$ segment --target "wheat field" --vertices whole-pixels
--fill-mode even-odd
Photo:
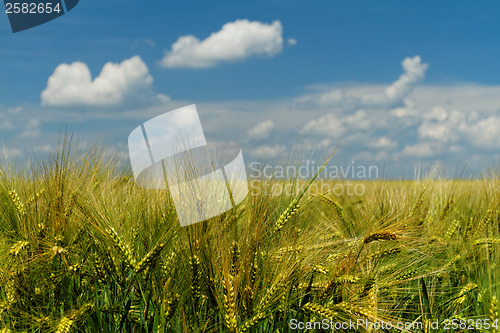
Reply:
[[[0,332],[306,332],[463,332],[473,330],[480,332],[497,332],[500,240],[498,207],[500,203],[499,180],[494,176],[479,180],[437,180],[430,177],[412,181],[364,181],[364,195],[337,195],[307,190],[308,183],[289,180],[263,180],[254,182],[260,194],[249,195],[242,204],[224,214],[181,229],[167,191],[137,188],[131,175],[117,171],[116,166],[94,150],[73,154],[66,143],[54,156],[39,159],[27,170],[20,170],[10,165],[1,170],[0,193]],[[274,195],[269,188],[277,186],[296,185],[296,195]],[[365,323],[355,327],[342,325],[350,322]]]

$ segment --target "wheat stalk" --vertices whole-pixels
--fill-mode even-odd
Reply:
[[[423,203],[423,198],[425,193],[425,189],[422,191],[421,191],[415,202],[411,211],[409,215],[408,216],[409,218],[415,216],[418,211],[422,205]]]
[[[262,320],[266,318],[268,312],[268,308],[272,302],[274,297],[278,294],[282,293],[285,289],[284,283],[279,283],[274,285],[269,288],[259,304],[255,310],[255,314],[240,327],[239,331],[240,333],[244,332],[248,330],[254,326]]]
[[[229,331],[233,333],[237,331],[236,307],[236,299],[233,281],[232,282],[233,277],[231,275],[224,281],[226,293],[223,295],[224,299],[224,310],[225,308],[224,320]]]
[[[489,314],[489,318],[491,322],[492,323],[498,322],[498,312],[499,314],[498,307],[498,302],[496,296],[492,296],[490,303]],[[492,329],[491,333],[495,333],[497,332],[496,328],[492,327]]]
[[[45,191],[45,189],[43,188],[39,191],[38,191],[30,196],[26,202],[26,205],[30,205],[33,201],[41,196]]]
[[[327,297],[336,286],[341,285],[348,284],[352,284],[356,283],[361,280],[361,278],[357,276],[351,275],[343,275],[341,276],[337,276],[330,280],[326,285],[322,293],[321,298],[323,298]]]
[[[319,304],[309,302],[303,306],[304,309],[323,318],[333,320],[339,316],[338,312],[331,309],[325,307]]]
[[[339,303],[330,305],[331,306],[331,310],[338,310],[349,314],[356,315],[354,316],[360,315],[364,316],[368,318],[375,319],[376,317],[372,311],[372,310],[353,304],[345,302],[341,302],[343,303]]]
[[[442,222],[444,221],[451,209],[451,207],[454,203],[455,201],[453,197],[450,197],[442,211],[440,217],[439,221]]]
[[[200,262],[200,258],[196,255],[192,255],[190,258],[189,263],[191,268],[192,278],[191,288],[193,299],[194,297],[195,301],[201,296],[201,287],[200,282],[201,274],[199,270]]]
[[[125,260],[125,262],[129,267],[134,268],[136,267],[136,262],[133,256],[132,252],[127,244],[123,241],[114,228],[111,227],[106,229],[106,232],[110,237],[114,245],[119,251],[121,255]]]
[[[162,243],[158,244],[147,254],[144,257],[135,267],[135,269],[136,273],[140,273],[147,268],[149,268],[159,257],[161,252],[164,248],[166,244]]]
[[[500,238],[485,238],[481,239],[476,239],[474,242],[475,245],[487,245],[496,244],[500,244]]]
[[[29,241],[18,241],[13,245],[9,251],[9,254],[15,256],[19,255],[21,251],[29,245]]]
[[[326,166],[329,161],[333,157],[334,151],[319,170],[314,176],[301,191],[298,196],[294,198],[288,207],[284,210],[275,223],[275,227],[274,229],[276,232],[281,230],[284,226],[288,220],[296,214],[300,207],[299,202],[314,181],[320,174]]]
[[[230,272],[232,276],[236,276],[238,273],[238,267],[241,254],[241,251],[238,243],[234,241],[233,240],[231,247],[231,263]]]
[[[460,221],[456,220],[454,220],[449,227],[446,232],[444,236],[445,239],[450,239],[453,234],[454,234],[460,223]]]
[[[339,218],[344,226],[347,226],[348,224],[348,220],[343,207],[342,206],[342,205],[335,201],[324,195],[322,195],[320,196],[322,200],[334,208]]]
[[[397,247],[391,248],[386,250],[380,251],[375,252],[371,254],[366,258],[370,259],[378,259],[387,256],[393,255],[401,252],[402,251],[402,247],[398,246]]]
[[[456,299],[456,303],[458,304],[462,304],[465,302],[466,296],[469,293],[474,290],[478,288],[478,285],[474,283],[469,283],[463,287],[460,291]]]
[[[468,221],[464,230],[463,237],[464,239],[468,239],[472,230],[473,226],[473,221],[474,221],[473,217],[470,217]]]
[[[480,234],[487,225],[491,222],[492,218],[492,210],[490,209],[488,209],[483,219],[476,229],[475,232],[475,234],[476,236]]]
[[[88,303],[83,306],[83,307],[76,311],[71,315],[62,317],[56,329],[56,333],[69,333],[77,322],[86,314],[92,311],[93,309],[93,305],[89,303]]]
[[[8,193],[12,200],[15,206],[17,211],[20,216],[24,216],[26,213],[25,207],[20,198],[20,197],[15,189],[13,189],[8,192]]]
[[[396,281],[400,281],[409,279],[413,277],[418,274],[420,270],[417,268],[415,268],[407,271],[401,274],[396,277]]]
[[[282,213],[279,217],[277,221],[275,223],[275,228],[274,228],[276,232],[281,230],[288,221],[289,220],[295,215],[300,208],[300,206],[299,202],[300,198],[296,197]]]
[[[364,244],[367,244],[371,242],[383,240],[394,240],[398,239],[398,235],[394,233],[389,231],[379,231],[369,235],[363,240]]]
[[[167,322],[171,320],[177,307],[179,300],[179,295],[177,294],[173,294],[171,298],[167,301],[165,303],[165,314],[166,320]]]
[[[69,333],[71,330],[75,321],[74,320],[69,318],[70,317],[62,317],[56,329],[56,333]]]

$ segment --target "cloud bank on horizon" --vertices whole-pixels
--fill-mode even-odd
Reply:
[[[405,58],[402,62],[403,71],[399,78],[387,85],[362,84],[331,88],[324,86],[321,91],[272,102],[256,101],[255,112],[249,114],[243,111],[245,102],[228,104],[224,102],[212,103],[197,102],[201,111],[205,109],[218,116],[209,121],[207,131],[221,135],[216,139],[242,141],[248,155],[254,159],[273,159],[285,157],[292,148],[290,144],[299,137],[308,149],[330,149],[342,142],[340,154],[354,160],[403,163],[412,157],[415,161],[455,155],[467,159],[479,160],[500,145],[500,138],[497,134],[500,124],[500,116],[496,114],[500,100],[500,87],[466,86],[419,86],[429,67],[418,55]],[[153,90],[153,78],[146,65],[138,55],[118,63],[106,63],[97,77],[92,80],[88,66],[81,62],[59,65],[50,77],[46,89],[40,94],[43,107],[58,106],[107,106],[121,104],[131,95]],[[160,106],[148,107],[153,116],[182,105],[182,102],[173,100],[162,94],[158,94]],[[33,137],[41,132],[32,121],[23,133],[24,137]],[[131,110],[125,118],[138,118],[138,113]],[[248,133],[241,138],[241,131]],[[116,113],[112,113],[109,118],[116,117]]]
[[[244,155],[251,159],[282,160],[299,141],[305,149],[331,150],[341,142],[337,156],[345,160],[362,161],[366,163],[390,163],[408,166],[413,163],[437,160],[478,162],[498,158],[500,119],[500,86],[462,83],[458,85],[427,85],[423,82],[430,67],[419,55],[404,58],[401,63],[402,73],[388,84],[359,83],[355,84],[325,84],[320,82],[307,92],[286,98],[248,101],[228,101],[178,100],[168,92],[157,94],[152,71],[139,55],[135,55],[118,63],[105,62],[100,72],[93,77],[88,65],[82,61],[60,64],[56,66],[40,96],[45,119],[35,118],[41,107],[0,108],[0,128],[10,131],[18,131],[16,142],[27,142],[45,135],[44,126],[56,123],[65,115],[72,114],[74,122],[87,126],[98,119],[103,126],[110,125],[109,133],[116,143],[127,136],[129,127],[120,124],[133,124],[185,105],[196,103],[200,112],[209,115],[203,121],[206,133],[216,141],[237,141],[244,149]],[[221,29],[202,40],[192,36],[180,36],[157,65],[164,69],[183,67],[199,69],[258,56],[264,60],[283,51],[283,28],[280,20],[269,23],[245,20],[237,20],[223,25]],[[297,41],[291,37],[286,44],[297,45]],[[136,99],[141,101],[140,106],[130,102]],[[126,147],[118,145],[124,152]],[[155,64],[149,64],[152,70]]]

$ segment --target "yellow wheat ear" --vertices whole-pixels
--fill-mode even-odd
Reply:
[[[337,149],[337,147],[327,159],[319,170],[300,192],[298,196],[294,198],[288,207],[284,210],[275,223],[274,230],[277,232],[281,230],[289,219],[300,209],[299,203],[301,199],[305,194],[311,185],[314,181],[324,169],[329,162],[331,160]]]

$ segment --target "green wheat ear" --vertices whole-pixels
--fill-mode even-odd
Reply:
[[[489,318],[492,324],[493,323],[499,318],[498,313],[498,302],[496,296],[493,296],[491,299],[490,303],[489,314]],[[491,332],[494,333],[498,332],[497,331],[494,327]]]
[[[20,216],[24,216],[26,213],[25,206],[22,201],[20,197],[15,189],[13,189],[8,192],[8,193],[15,206],[17,211]]]
[[[275,227],[274,229],[276,233],[281,230],[289,219],[295,215],[300,208],[300,201],[314,181],[324,169],[335,153],[337,149],[335,149],[322,166],[319,170],[314,176],[301,191],[298,196],[294,198],[288,207],[284,210],[275,223]]]
[[[68,317],[63,317],[57,327],[56,332],[57,333],[69,333],[73,327],[74,321]]]

